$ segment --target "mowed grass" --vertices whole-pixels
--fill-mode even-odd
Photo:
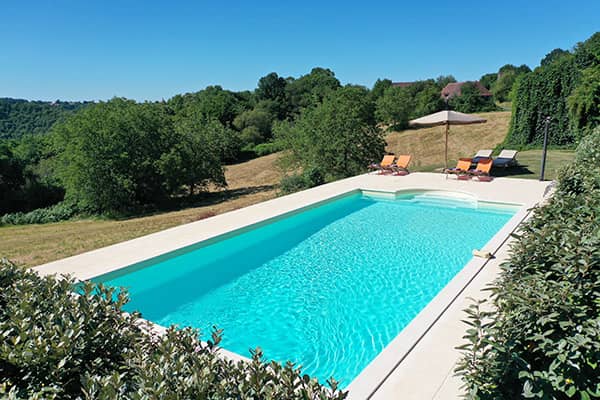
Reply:
[[[86,219],[49,224],[0,227],[0,257],[6,257],[23,266],[34,266],[106,246],[257,203],[276,197],[282,173],[277,166],[278,154],[270,155],[227,167],[226,174],[228,186],[225,190],[212,191],[206,198],[194,206],[182,210],[165,212],[147,216],[122,220]],[[444,136],[442,127],[435,127],[394,132],[387,136],[388,151],[398,154],[413,154],[410,170],[415,171],[433,171],[442,167],[444,163]],[[492,149],[504,140],[510,119],[510,111],[509,112],[480,113],[489,121],[484,124],[451,127],[449,146],[449,160],[455,160],[460,157],[471,156],[479,149]],[[518,158],[521,167],[493,172],[497,176],[509,176],[538,179],[539,175],[541,155],[541,150],[532,150],[519,153]],[[546,179],[553,179],[558,169],[573,158],[573,151],[549,151],[546,169]],[[450,161],[451,166],[456,161]]]
[[[277,196],[281,173],[276,164],[279,154],[270,155],[227,167],[226,176],[228,187],[208,196],[205,202],[196,207],[125,220],[112,220],[88,219],[38,225],[8,226],[0,227],[0,257],[5,257],[20,265],[33,266],[92,250],[183,224],[191,222],[267,200]]]

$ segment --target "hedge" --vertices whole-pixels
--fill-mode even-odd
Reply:
[[[17,267],[6,260],[0,260],[0,397],[12,399],[225,399],[333,399],[340,400],[346,398],[346,393],[338,390],[336,381],[330,380],[330,390],[302,373],[300,368],[289,362],[284,365],[274,362],[265,363],[260,349],[253,351],[251,362],[228,360],[217,354],[221,332],[215,329],[212,340],[205,344],[198,341],[199,331],[189,328],[181,329],[169,328],[164,335],[153,333],[146,323],[140,322],[139,315],[124,313],[121,308],[127,301],[126,293],[88,283],[82,286],[81,295],[73,295],[74,280],[44,277]]]
[[[562,146],[575,143],[577,134],[572,128],[569,117],[569,110],[567,104],[567,99],[579,81],[581,73],[575,61],[575,56],[563,56],[555,62],[542,67],[536,68],[533,72],[526,74],[517,80],[513,100],[513,111],[508,135],[505,141],[507,145],[516,146],[521,146],[529,144],[541,145],[543,141],[544,129],[544,120],[546,116],[551,116],[552,120],[549,126],[549,144]]]
[[[510,259],[501,265],[500,275],[490,288],[492,299],[474,304],[467,310],[468,318],[467,344],[462,347],[463,357],[456,371],[461,375],[465,384],[466,397],[470,399],[507,399],[528,398],[551,399],[587,399],[600,397],[600,129],[596,128],[594,132],[583,139],[578,148],[575,162],[561,172],[556,192],[546,205],[536,209],[534,214],[517,235]]]

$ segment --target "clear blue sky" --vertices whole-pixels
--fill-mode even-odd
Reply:
[[[407,82],[451,73],[459,80],[477,79],[484,73],[493,72],[506,63],[536,65],[544,55],[554,48],[570,48],[600,29],[600,0],[443,1],[423,0],[397,1],[220,1],[64,0],[30,1],[3,1],[0,14],[0,97],[52,100],[108,99],[116,95],[141,100],[155,100],[217,84],[232,90],[254,89],[259,78],[274,70],[284,76],[300,76],[315,66],[331,68],[342,82],[371,86],[378,77]]]

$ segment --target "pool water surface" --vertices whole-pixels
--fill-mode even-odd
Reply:
[[[290,360],[303,366],[305,372],[324,381],[332,376],[344,386],[348,385],[472,258],[471,252],[484,246],[514,214],[512,209],[477,208],[477,204],[457,200],[425,199],[411,196],[386,201],[356,193],[229,237],[153,263],[145,263],[143,268],[132,267],[94,279],[109,286],[126,287],[132,300],[125,309],[141,311],[143,317],[163,326],[173,325],[199,327],[203,338],[209,338],[212,325],[224,329],[222,347],[248,357],[250,348],[261,347],[266,358],[281,361]]]

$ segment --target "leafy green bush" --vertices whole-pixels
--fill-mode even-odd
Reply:
[[[491,304],[476,303],[467,310],[470,328],[465,337],[469,342],[462,348],[464,355],[456,372],[463,375],[468,399],[511,399],[522,398],[565,399],[570,398],[587,399],[600,397],[600,156],[596,147],[600,141],[600,128],[583,141],[578,149],[576,161],[562,171],[556,192],[547,204],[535,210],[534,215],[518,234],[518,241],[513,245],[511,258],[501,265],[501,274],[491,287]]]
[[[323,175],[319,169],[314,167],[308,167],[303,173],[299,174],[285,175],[280,182],[280,189],[282,193],[287,194],[317,186],[326,182]]]
[[[40,208],[26,213],[22,212],[11,213],[0,216],[0,225],[12,225],[35,224],[51,223],[70,219],[80,213],[81,211],[77,205],[71,202],[64,201],[45,208]]]
[[[0,397],[52,399],[266,399],[344,399],[347,394],[338,390],[335,381],[330,381],[331,391],[305,375],[293,364],[264,363],[260,350],[253,351],[251,362],[235,362],[225,359],[217,353],[220,340],[220,331],[215,331],[211,341],[205,344],[198,341],[198,331],[189,328],[178,330],[171,328],[163,335],[152,332],[148,324],[139,319],[137,314],[123,313],[122,307],[127,301],[126,293],[86,283],[81,286],[81,295],[73,295],[73,280],[39,276],[34,273],[16,267],[6,260],[0,260]]]
[[[262,143],[257,145],[253,147],[253,152],[258,156],[263,156],[284,150],[282,144],[276,141],[271,141],[273,142]]]

